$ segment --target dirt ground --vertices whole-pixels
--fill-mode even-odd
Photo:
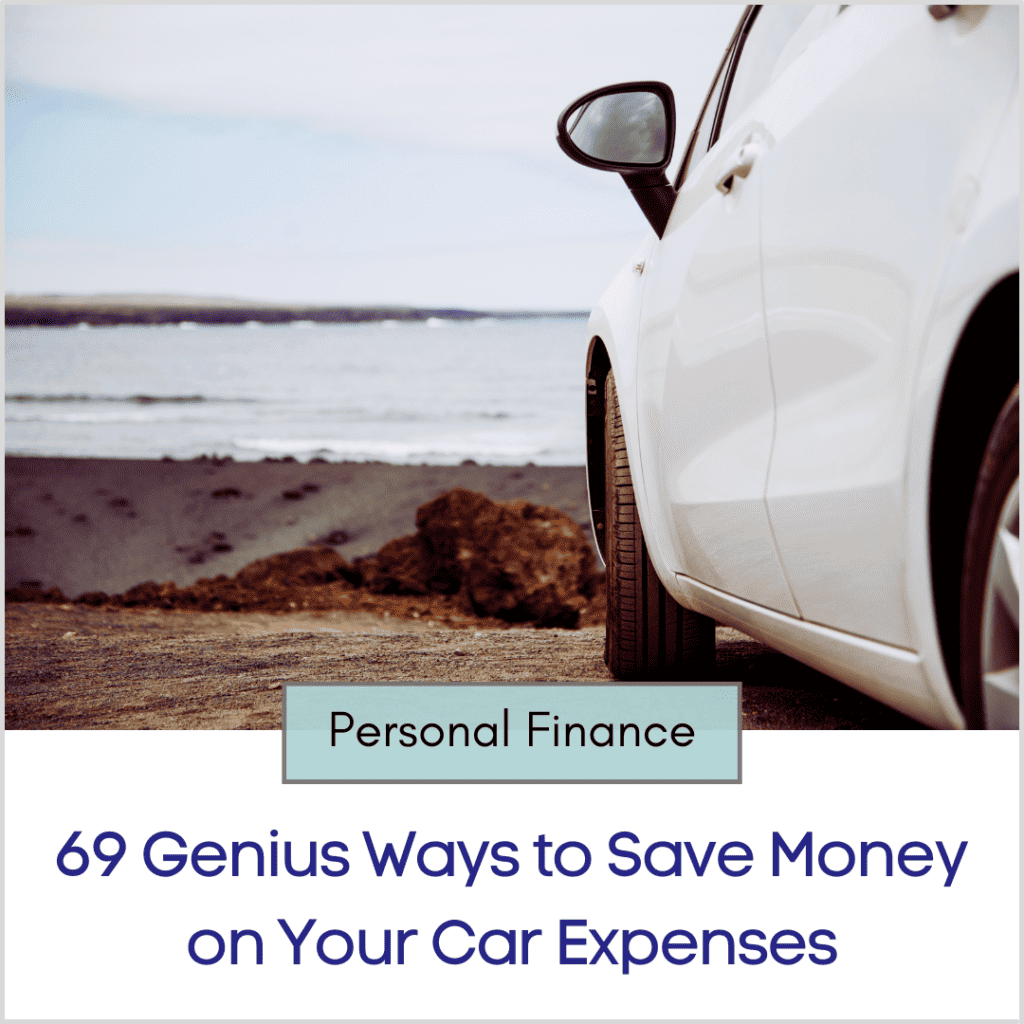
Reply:
[[[6,608],[6,728],[11,729],[280,729],[282,684],[291,681],[596,681],[612,679],[603,661],[604,627],[593,626],[575,630],[520,628],[451,628],[423,620],[382,617],[363,611],[298,612],[286,614],[91,608],[79,605],[8,604]],[[743,682],[743,725],[745,729],[917,729],[916,723],[730,629],[718,627],[716,677]]]

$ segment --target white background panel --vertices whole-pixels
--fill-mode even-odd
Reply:
[[[6,1012],[9,1017],[663,1017],[1016,1017],[1018,1010],[1018,734],[862,733],[747,733],[743,785],[619,786],[283,786],[279,733],[10,732],[6,734]],[[726,963],[723,944],[712,948],[712,963],[673,966],[660,957],[644,967],[558,965],[558,919],[585,918],[594,930],[648,929],[660,938],[671,929],[792,930],[835,932],[838,958],[829,966]],[[172,878],[157,878],[143,865],[143,843],[158,830],[178,831],[188,843],[255,840],[269,852],[271,828],[295,844],[297,864],[305,864],[310,841],[347,843],[351,868],[345,877],[261,877],[199,877],[190,866]],[[924,877],[885,876],[882,858],[843,877],[804,876],[801,861],[772,876],[771,835],[777,830],[792,847],[810,829],[816,843],[885,841],[895,849],[910,841],[968,845],[952,886],[939,859]],[[516,842],[521,870],[511,878],[495,877],[489,856],[471,888],[460,865],[454,877],[427,878],[411,862],[403,878],[374,876],[361,834],[365,829],[377,842],[438,841]],[[702,879],[684,862],[682,877],[613,876],[607,839],[618,830],[634,831],[643,842],[745,842],[754,851],[753,869],[741,879],[724,877],[713,860]],[[431,932],[449,918],[460,918],[476,929],[543,929],[530,945],[530,965],[444,964],[431,951]],[[379,955],[384,928],[415,928],[403,965],[325,964],[316,956],[315,939],[327,928],[366,929],[370,954]],[[123,833],[128,852],[108,879],[94,861],[81,877],[65,877],[56,867],[56,853],[76,829],[87,844],[104,829]],[[187,954],[188,937],[203,929],[257,929],[264,938],[264,964],[256,966],[246,939],[239,964],[196,965]],[[556,842],[580,841],[592,850],[593,865],[582,877],[540,877],[532,844],[540,832]],[[279,918],[298,928],[317,919],[296,967]],[[622,933],[611,943],[618,959]]]

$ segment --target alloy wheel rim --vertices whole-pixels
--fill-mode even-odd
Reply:
[[[982,628],[982,693],[986,729],[1018,729],[1019,722],[1019,477],[1010,490],[1001,510],[990,554],[985,586]]]

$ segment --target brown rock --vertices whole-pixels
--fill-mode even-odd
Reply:
[[[468,612],[514,622],[533,622],[542,626],[575,626],[587,602],[596,592],[600,578],[589,543],[577,523],[559,511],[525,501],[495,502],[483,494],[457,488],[418,508],[416,519],[418,535],[390,542],[382,548],[369,575],[368,588],[377,593],[439,593],[455,595]]]
[[[367,588],[376,594],[404,594],[425,595],[431,592],[429,584],[429,569],[425,556],[421,537],[415,534],[390,541],[383,546],[377,555],[359,562],[363,570]],[[437,592],[450,592],[437,588]]]
[[[337,552],[326,546],[320,546],[273,555],[253,562],[239,571],[235,578],[247,587],[286,586],[326,584],[343,579],[354,586],[359,586],[362,581],[361,573]]]

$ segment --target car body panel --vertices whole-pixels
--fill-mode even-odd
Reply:
[[[685,606],[727,624],[828,675],[838,679],[928,725],[943,728],[963,723],[951,719],[929,685],[918,654],[788,616],[715,590],[678,573],[669,589],[675,599]]]
[[[630,258],[617,274],[592,311],[587,326],[589,343],[586,360],[586,377],[590,378],[592,361],[599,346],[607,354],[614,374],[621,407],[628,410],[635,404],[637,323],[639,319],[644,283],[643,268],[657,239],[653,231],[647,231],[636,246]],[[604,522],[594,518],[593,509],[605,507],[603,461],[599,466],[588,466],[587,482],[592,531],[602,551]],[[621,420],[630,464],[639,466],[640,454],[635,428],[635,417],[624,415]],[[600,445],[603,452],[603,430]],[[638,495],[638,502],[642,504],[642,495]],[[603,394],[598,399],[603,403]]]
[[[934,727],[964,728],[965,723],[945,666],[934,606],[928,501],[936,428],[948,372],[969,320],[995,284],[1019,270],[1018,8],[963,8],[945,21],[929,17],[926,7],[828,10],[803,35],[800,52],[706,154],[696,154],[661,241],[651,233],[605,294],[590,320],[591,347],[604,346],[616,378],[638,509],[654,570],[672,597],[684,606],[740,630]],[[765,150],[731,197],[714,189],[735,150],[754,135]],[[818,181],[800,165],[820,149],[824,138],[841,165],[830,180]],[[885,99],[901,87],[911,94],[899,109],[885,110]],[[873,96],[870,116],[856,110],[856,95]],[[751,298],[764,285],[760,321]]]
[[[964,231],[958,236],[936,301],[931,324],[919,354],[910,419],[906,479],[905,549],[907,553],[906,586],[908,614],[918,634],[918,650],[928,682],[952,724],[962,728],[963,720],[947,673],[936,623],[928,526],[930,489],[935,429],[948,372],[966,323],[994,285],[1019,271],[1019,95],[1015,94],[1009,103],[996,142],[979,177],[978,197]]]
[[[637,423],[643,461],[642,472],[649,505],[664,512],[659,532],[668,539],[676,568],[707,584],[791,614],[798,614],[775,549],[764,498],[773,434],[774,402],[764,326],[759,249],[759,203],[760,171],[756,161],[747,178],[737,178],[725,196],[714,187],[724,172],[721,158],[699,162],[685,184],[662,239],[652,254],[640,326]],[[747,120],[735,133],[754,143],[763,128]]]
[[[837,27],[773,86],[773,100],[788,116],[771,120],[776,143],[765,160],[762,230],[765,304],[776,404],[776,433],[767,496],[769,515],[789,582],[805,619],[913,650],[919,643],[907,612],[903,583],[906,446],[917,354],[934,305],[937,286],[1016,78],[1013,59],[1003,52],[1017,9],[993,8],[965,25],[953,18],[938,23],[921,8],[850,9]],[[804,99],[810,82],[820,83],[825,97],[810,107]],[[866,57],[859,65],[839,57],[852,52]],[[915,69],[914,87],[906,88],[907,67]],[[904,177],[895,168],[917,171]]]

